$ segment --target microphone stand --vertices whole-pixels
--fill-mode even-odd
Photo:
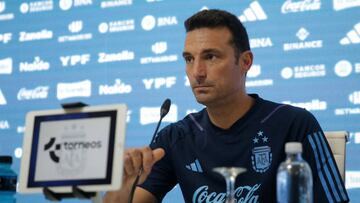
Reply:
[[[162,120],[167,114],[169,111],[171,105],[171,101],[170,99],[166,99],[163,103],[160,110],[160,118],[157,124],[157,126],[155,130],[150,143],[149,146],[154,142],[155,142],[156,135],[157,133]],[[134,195],[135,190],[143,171],[143,167],[141,167],[133,184],[131,188],[131,190],[129,196],[128,203],[132,203]]]

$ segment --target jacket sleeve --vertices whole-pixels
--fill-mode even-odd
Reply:
[[[312,170],[313,182],[313,188],[314,202],[349,202],[349,198],[343,182],[339,172],[334,158],[330,147],[323,132],[317,120],[310,112],[304,111],[301,120],[296,128],[301,129],[305,132],[300,140],[302,140],[303,150],[303,156],[310,166]]]
[[[161,147],[165,150],[165,155],[162,159],[155,163],[148,177],[143,184],[139,185],[141,187],[153,194],[156,198],[158,202],[162,202],[162,200],[167,193],[177,184],[177,180],[174,172],[171,160],[171,134],[177,131],[170,125],[165,128],[159,132],[155,142],[151,144],[151,148],[153,149]]]

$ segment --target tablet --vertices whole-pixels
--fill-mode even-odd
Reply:
[[[127,108],[125,104],[94,106],[78,108],[35,111],[29,112],[26,116],[26,120],[25,133],[23,143],[23,154],[21,162],[19,185],[19,191],[23,193],[40,192],[46,187],[55,192],[70,192],[72,186],[77,186],[84,191],[90,192],[116,190],[121,187],[123,160],[123,154],[125,135]]]

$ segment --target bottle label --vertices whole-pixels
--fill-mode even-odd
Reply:
[[[17,177],[15,176],[4,176],[0,177],[0,191],[16,191]]]

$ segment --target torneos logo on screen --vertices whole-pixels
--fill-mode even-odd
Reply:
[[[95,149],[101,148],[102,146],[101,141],[65,141],[60,143],[54,144],[56,143],[56,139],[57,138],[54,137],[50,138],[49,142],[44,145],[44,151],[49,151],[49,155],[52,161],[56,163],[60,163],[60,157],[61,156],[57,155],[57,151],[62,151],[74,152],[78,150],[81,151]],[[61,152],[59,153],[62,154]]]

